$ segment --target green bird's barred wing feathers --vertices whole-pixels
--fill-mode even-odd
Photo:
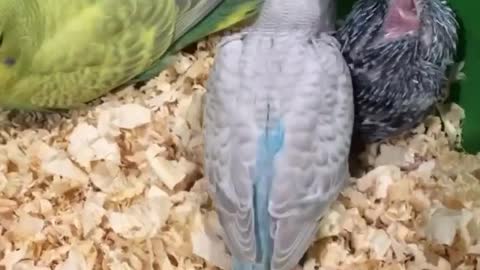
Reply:
[[[0,95],[2,104],[10,107],[31,109],[40,108],[64,108],[74,106],[93,99],[103,94],[139,73],[152,62],[152,58],[159,57],[165,52],[173,39],[176,6],[173,0],[159,2],[155,0],[141,0],[119,1],[110,0],[90,1],[44,0],[40,1],[20,1],[9,21],[17,27],[3,29],[5,49],[0,50],[0,57],[15,59],[14,65],[3,65],[0,69],[15,70],[7,82],[1,82]],[[8,44],[20,44],[21,50],[8,50]],[[21,28],[22,24],[29,26]]]
[[[263,0],[226,0],[210,14],[202,20],[193,28],[175,42],[164,55],[153,64],[152,67],[131,81],[133,83],[149,80],[157,75],[171,63],[173,59],[173,55],[194,42],[204,38],[209,35],[228,28],[240,22],[244,21],[257,15],[261,4],[263,3]]]
[[[0,10],[8,11],[7,15],[0,18],[0,29],[3,39],[0,49],[0,105],[9,108],[31,109],[60,108],[71,108],[94,99],[127,82],[154,65],[167,51],[176,40],[183,37],[191,29],[223,4],[225,0],[122,0],[80,0],[76,1],[62,0],[39,0],[23,1],[3,0],[0,4]]]

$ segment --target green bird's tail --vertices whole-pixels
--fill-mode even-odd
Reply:
[[[221,4],[195,26],[174,42],[161,58],[160,58],[153,63],[151,67],[130,81],[132,83],[144,82],[156,76],[173,62],[174,55],[181,50],[193,43],[204,38],[209,35],[226,29],[236,24],[247,20],[257,15],[264,0],[226,0]]]

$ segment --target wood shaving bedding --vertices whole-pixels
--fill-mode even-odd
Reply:
[[[7,270],[153,269],[229,269],[230,257],[221,237],[222,232],[206,190],[206,180],[203,176],[202,114],[206,80],[213,61],[215,44],[220,40],[218,35],[198,43],[194,54],[180,53],[176,63],[140,89],[129,87],[110,94],[80,109],[65,113],[29,113],[1,112],[0,144],[0,267]],[[465,115],[461,108],[454,104],[442,109],[442,117],[431,116],[408,137],[379,145],[371,145],[363,157],[363,176],[353,179],[322,221],[317,240],[308,253],[304,269],[383,269],[388,270],[415,269],[454,269],[467,270],[480,269],[480,155],[466,155],[455,150],[460,134],[460,124]]]

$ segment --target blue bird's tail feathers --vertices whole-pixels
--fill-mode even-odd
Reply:
[[[257,150],[254,185],[255,229],[257,248],[257,257],[261,259],[260,262],[255,263],[249,262],[243,262],[233,257],[233,265],[232,270],[270,270],[270,260],[272,255],[273,241],[270,235],[270,216],[268,210],[269,195],[275,170],[273,163],[275,157],[282,148],[284,141],[284,129],[282,121],[278,121],[271,129],[266,129],[264,134],[261,135],[258,142]]]

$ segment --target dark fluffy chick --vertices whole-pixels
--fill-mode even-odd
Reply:
[[[453,12],[443,0],[360,0],[354,5],[343,26],[337,31],[336,36],[341,44],[344,56],[351,69],[355,99],[355,129],[354,142],[363,144],[382,141],[410,130],[420,123],[432,110],[437,102],[442,101],[447,95],[447,81],[446,70],[449,64],[453,63],[453,58],[456,51],[458,23]]]

